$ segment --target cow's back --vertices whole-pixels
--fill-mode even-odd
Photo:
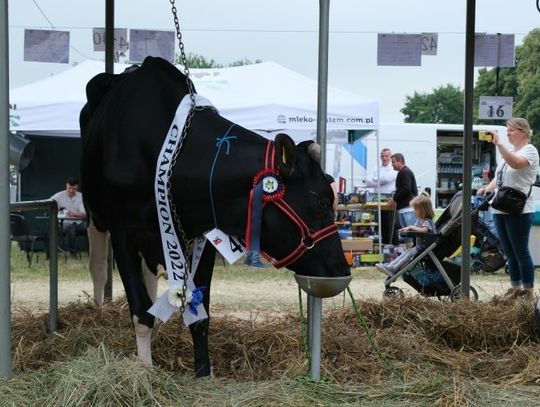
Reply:
[[[129,73],[116,75],[100,74],[93,78],[87,85],[87,104],[81,112],[81,135],[82,139],[81,180],[86,203],[93,215],[100,230],[108,228],[110,221],[110,209],[116,205],[122,205],[136,197],[143,200],[151,196],[155,165],[162,143],[180,100],[187,92],[186,79],[175,67],[160,58],[148,57],[141,67]]]

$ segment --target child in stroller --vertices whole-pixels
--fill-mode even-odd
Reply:
[[[403,297],[404,293],[400,288],[392,285],[398,278],[402,277],[404,281],[417,291],[426,296],[450,296],[451,301],[458,301],[461,297],[461,266],[447,260],[461,245],[461,233],[463,197],[459,191],[454,196],[448,206],[434,224],[438,233],[431,233],[403,232],[409,236],[422,239],[421,250],[405,265],[395,274],[386,278],[384,296],[390,298]],[[471,210],[471,221],[473,225],[477,222],[478,208]],[[471,298],[478,299],[478,295],[475,289],[469,286]]]
[[[417,222],[413,225],[400,229],[400,233],[409,231],[423,233],[436,233],[436,228],[433,220],[434,216],[434,212],[430,198],[424,195],[420,195],[412,200],[410,204],[414,211]],[[417,237],[415,246],[407,249],[398,257],[389,263],[388,264],[378,263],[375,265],[377,269],[389,276],[395,275],[417,255],[422,252],[425,248],[422,237]]]

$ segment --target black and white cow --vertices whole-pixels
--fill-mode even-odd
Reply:
[[[153,187],[157,157],[179,102],[188,93],[187,78],[172,65],[160,58],[148,57],[137,70],[117,75],[99,74],[87,84],[87,103],[81,113],[82,156],[81,161],[81,181],[85,202],[98,229],[109,230],[115,257],[128,300],[137,338],[139,357],[146,365],[151,365],[150,334],[155,318],[146,311],[152,306],[151,294],[145,287],[141,266],[141,256],[153,273],[164,263]],[[233,124],[208,107],[195,113],[172,174],[172,196],[183,228],[188,238],[200,236],[215,226],[214,215],[220,229],[229,235],[244,236],[246,231],[248,201],[254,177],[264,166],[268,140],[239,126],[234,126],[230,132],[234,137],[228,154],[222,154],[213,169],[213,211],[210,196],[209,178],[216,152],[216,142]],[[351,273],[344,257],[338,234],[333,229],[332,192],[318,161],[316,143],[304,141],[297,146],[287,135],[279,135],[272,144],[275,154],[273,162],[283,179],[285,193],[280,205],[266,204],[262,212],[261,249],[277,267],[283,265],[298,274],[317,276],[346,276]],[[190,325],[195,351],[195,370],[197,377],[211,374],[207,338],[208,319]],[[214,247],[207,243],[195,277],[195,285],[208,287],[203,302],[205,309],[209,311],[209,294],[215,255]],[[317,231],[332,231],[316,238]]]

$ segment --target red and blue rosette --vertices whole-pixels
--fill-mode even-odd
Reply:
[[[285,191],[285,186],[277,169],[267,168],[258,172],[255,176],[253,182],[253,189],[260,183],[262,183],[262,198],[264,202],[271,202],[283,198]]]
[[[253,180],[253,189],[251,190],[248,208],[248,215],[246,231],[246,242],[248,250],[258,251],[260,248],[260,242],[262,219],[262,211],[264,204],[281,199],[285,193],[285,186],[277,169],[265,168],[257,173]]]

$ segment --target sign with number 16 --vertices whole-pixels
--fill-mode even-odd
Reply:
[[[479,118],[482,119],[507,120],[512,117],[513,97],[493,96],[480,96],[479,111]]]

